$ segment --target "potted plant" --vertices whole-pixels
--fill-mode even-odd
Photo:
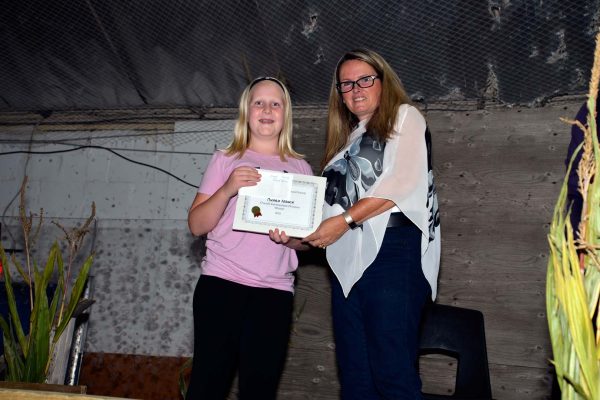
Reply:
[[[553,362],[561,392],[562,399],[600,399],[600,228],[600,150],[598,141],[596,121],[596,101],[600,76],[600,35],[598,33],[587,106],[588,110],[588,118],[586,126],[576,121],[566,121],[578,125],[584,133],[584,142],[580,149],[582,156],[578,165],[574,166],[572,160],[560,193],[554,212],[549,234],[550,255],[548,264],[546,292],[547,315],[554,358]],[[583,208],[577,236],[573,233],[567,201],[567,182],[571,168],[577,168],[579,179],[579,189],[583,197]]]
[[[74,270],[75,259],[90,225],[95,216],[95,206],[92,202],[92,211],[90,216],[81,227],[67,229],[57,222],[53,222],[65,233],[67,253],[66,264],[63,258],[63,251],[57,240],[52,244],[43,267],[33,259],[32,252],[43,222],[43,209],[37,217],[31,213],[27,214],[25,207],[25,189],[27,181],[25,176],[20,189],[19,220],[23,231],[24,247],[24,266],[13,253],[10,257],[0,243],[0,259],[7,296],[9,314],[7,320],[0,315],[0,327],[4,342],[4,356],[6,367],[6,381],[17,382],[45,383],[52,363],[54,351],[71,319],[91,305],[91,300],[81,299],[92,262],[93,256],[89,255],[82,264],[75,278],[71,276]],[[12,267],[14,267],[29,291],[30,313],[28,324],[28,334],[20,321],[13,286]],[[54,289],[48,295],[48,286],[54,280]]]

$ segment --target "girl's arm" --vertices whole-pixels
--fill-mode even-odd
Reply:
[[[239,188],[247,186],[255,186],[260,180],[260,175],[255,168],[247,167],[239,167],[232,171],[226,182],[216,192],[211,195],[201,193],[197,193],[188,213],[188,225],[192,234],[199,236],[208,233],[216,226],[223,214],[231,198],[235,196],[238,192]]]
[[[201,193],[197,193],[189,211],[188,218],[188,226],[193,235],[199,236],[203,235],[211,231],[216,226],[222,215],[230,198],[220,189],[211,196]]]

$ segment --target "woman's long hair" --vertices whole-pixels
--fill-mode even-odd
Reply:
[[[411,104],[410,99],[406,93],[399,77],[387,61],[376,52],[366,49],[357,49],[344,54],[337,63],[330,90],[328,110],[327,130],[327,142],[324,156],[321,163],[321,169],[347,144],[347,140],[351,132],[358,122],[357,118],[343,103],[341,93],[338,92],[336,85],[339,81],[339,71],[344,62],[351,60],[361,60],[374,68],[380,80],[382,88],[380,102],[378,107],[368,122],[366,128],[376,139],[383,142],[391,137],[398,109],[403,104]]]
[[[224,150],[225,154],[230,155],[236,155],[241,158],[249,145],[250,133],[248,122],[248,117],[253,87],[258,83],[264,81],[272,81],[279,85],[283,92],[284,112],[284,118],[282,130],[279,136],[278,145],[278,150],[281,160],[285,162],[286,156],[299,159],[304,157],[302,155],[294,151],[292,147],[292,134],[293,130],[292,115],[292,107],[291,98],[288,90],[280,80],[272,77],[260,77],[253,80],[244,90],[240,98],[238,118],[235,127],[233,140]]]

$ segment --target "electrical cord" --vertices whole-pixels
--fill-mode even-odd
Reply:
[[[140,132],[125,134],[103,135],[98,137],[98,139],[121,139],[134,137],[136,138],[148,136],[163,136],[167,135],[171,136],[187,134],[202,134],[207,132],[200,130],[183,130],[174,132],[171,130],[158,131],[153,129],[151,132],[143,133],[138,133]],[[30,140],[34,143],[50,143],[63,144],[62,140],[52,139],[54,140]],[[20,143],[29,142],[29,141],[9,139],[0,139],[0,143]],[[79,137],[74,137],[67,139],[71,141],[86,140],[90,140],[90,136],[81,136]],[[210,133],[217,133],[221,132],[226,133],[231,132],[231,129],[213,129]]]
[[[120,150],[131,152],[154,153],[174,154],[197,155],[212,155],[212,152],[199,152],[185,151],[163,150],[138,149],[113,147],[97,146],[107,150],[111,150],[115,151]],[[70,146],[75,147],[84,146],[82,145],[76,144],[65,141],[57,140],[34,140],[30,141],[24,140],[4,140],[0,139],[0,144],[40,144],[45,145],[49,144]],[[214,150],[218,150],[217,149],[216,143]],[[4,153],[0,153],[1,156]]]
[[[15,154],[57,154],[66,153],[79,150],[88,148],[95,149],[99,149],[107,151],[129,162],[140,165],[157,170],[168,175],[177,180],[191,187],[198,188],[198,186],[184,180],[168,171],[156,166],[131,159],[111,149],[102,146],[90,145],[82,145],[70,149],[47,151],[20,150],[5,152],[0,152],[0,156]],[[198,154],[205,154],[209,155],[213,153],[195,153]]]

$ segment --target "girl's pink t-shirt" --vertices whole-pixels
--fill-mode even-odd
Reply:
[[[237,195],[231,198],[220,220],[213,230],[207,234],[206,255],[202,263],[202,274],[213,276],[248,286],[270,288],[294,292],[294,272],[299,264],[295,251],[283,245],[273,242],[268,235],[241,231],[236,231],[232,229],[237,199]],[[198,192],[208,195],[214,194],[226,181],[233,170],[238,167],[245,166],[261,169],[301,174],[312,175],[311,167],[306,161],[289,157],[284,163],[278,155],[272,156],[264,155],[247,149],[241,158],[226,155],[221,151],[215,152],[205,172]]]

